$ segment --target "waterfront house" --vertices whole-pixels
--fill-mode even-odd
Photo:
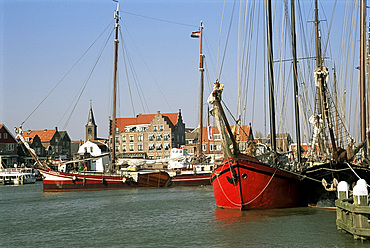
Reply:
[[[78,151],[79,159],[85,159],[93,157],[98,157],[103,154],[106,153],[108,154],[108,146],[102,142],[100,141],[88,141],[84,143],[84,144],[80,146]],[[84,162],[84,166],[87,166],[87,170],[90,171],[95,171],[104,172],[107,167],[109,163],[109,157],[108,155],[95,160],[87,160]]]
[[[67,132],[68,131],[58,131],[58,127],[54,127],[56,128],[52,130],[31,130],[23,131],[23,136],[27,142],[31,145],[31,147],[35,149],[36,153],[41,154],[45,151],[46,156],[52,159],[71,159],[71,140]]]
[[[13,135],[12,134],[5,125],[6,124],[0,124],[0,168],[4,168],[13,167],[18,161],[17,146],[17,142]]]
[[[179,148],[185,144],[185,124],[182,119],[181,110],[176,113],[161,113],[158,110],[156,114],[140,114],[133,118],[116,118],[116,130],[115,150],[119,158],[141,158],[158,159],[169,158],[171,148]],[[111,149],[112,137],[110,130],[109,141],[109,146]]]

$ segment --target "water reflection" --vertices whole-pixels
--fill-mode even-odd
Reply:
[[[214,216],[216,221],[227,223],[242,222],[265,222],[267,218],[272,218],[289,216],[294,215],[311,215],[315,214],[319,210],[306,207],[300,208],[293,208],[279,209],[257,210],[253,210],[243,211],[232,209],[228,209],[216,208]]]

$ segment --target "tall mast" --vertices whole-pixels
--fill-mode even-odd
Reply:
[[[273,64],[273,59],[272,36],[272,30],[271,7],[271,0],[266,0],[266,18],[267,32],[268,64],[268,69],[269,91],[269,98],[270,120],[270,133],[271,147],[273,152],[276,153],[276,137],[275,116],[274,93],[274,87]]]
[[[297,140],[297,149],[298,163],[301,163],[301,148],[300,150],[301,145],[300,132],[299,111],[298,99],[299,95],[298,93],[297,70],[297,65],[296,44],[296,34],[295,29],[296,31],[295,22],[295,4],[294,0],[291,0],[291,15],[292,29],[291,27],[292,35],[292,46],[293,64],[294,84],[294,91],[295,111],[296,132]]]
[[[365,35],[366,29],[366,0],[361,0],[360,2],[361,6],[360,17],[360,112],[361,134],[361,142],[364,142],[366,139],[366,68],[366,56],[365,58],[366,50],[366,33]]]
[[[118,57],[118,46],[119,42],[118,38],[119,26],[119,2],[115,1],[117,4],[117,9],[116,9],[114,17],[116,21],[115,24],[115,35],[114,46],[115,50],[114,65],[114,71],[113,92],[113,103],[112,124],[111,128],[112,138],[112,163],[114,167],[115,165],[116,160],[115,143],[116,123],[116,100],[117,92],[116,94],[117,88],[117,77]]]
[[[200,45],[199,64],[199,70],[201,74],[200,83],[200,125],[198,147],[198,158],[201,158],[202,154],[202,148],[203,128],[203,104],[204,84],[204,67],[203,69],[204,56],[202,52],[202,38],[203,24],[201,20],[200,29]]]

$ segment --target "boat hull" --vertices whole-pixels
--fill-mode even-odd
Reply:
[[[102,173],[93,173],[89,172],[81,173],[68,173],[60,172],[38,168],[39,172],[43,175],[43,191],[47,192],[54,191],[63,191],[86,190],[124,189],[125,188],[143,188],[148,187],[157,188],[169,185],[170,179],[169,175],[165,172],[161,171],[155,172],[134,172],[130,173],[130,176],[124,175],[118,175]]]
[[[271,167],[260,162],[256,159],[239,153],[238,157],[226,159],[223,162],[213,173],[211,179],[216,205],[223,208],[244,210],[253,209],[260,209],[283,208],[296,207],[304,205],[301,194],[301,186],[299,177],[291,173]]]
[[[182,175],[177,175],[172,177],[171,181],[171,185],[174,186],[196,186],[211,185],[210,179],[211,175],[211,173],[204,173],[206,174],[202,174]]]

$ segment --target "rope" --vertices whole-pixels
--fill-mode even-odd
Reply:
[[[243,204],[243,205],[247,205],[251,203],[259,197],[267,188],[271,182],[275,175],[277,170],[277,168],[275,168],[275,170],[269,181],[262,191],[254,198],[248,202]]]
[[[81,56],[73,65],[62,78],[47,95],[36,107],[27,117],[21,124],[22,125],[26,122],[41,105],[51,94],[59,85],[74,68],[79,62],[86,54],[92,47],[108,28],[112,23],[114,21],[111,21],[104,30],[98,37],[88,48]]]
[[[275,168],[275,170],[273,174],[266,185],[261,191],[258,195],[248,202],[240,204],[236,203],[233,201],[228,197],[220,183],[219,178],[217,175],[217,179],[220,189],[221,187],[222,192],[226,198],[229,202],[236,206],[240,206],[247,205],[251,203],[257,199],[267,188],[271,182],[275,175],[277,170],[277,168]],[[230,173],[232,173],[231,170],[230,162],[234,160],[235,161],[234,159],[230,160],[228,158],[228,161],[222,165],[222,170],[224,170],[224,166],[227,164],[229,164],[230,169]],[[236,191],[238,190],[236,189],[238,188],[234,187]],[[241,183],[240,186],[241,188]]]

